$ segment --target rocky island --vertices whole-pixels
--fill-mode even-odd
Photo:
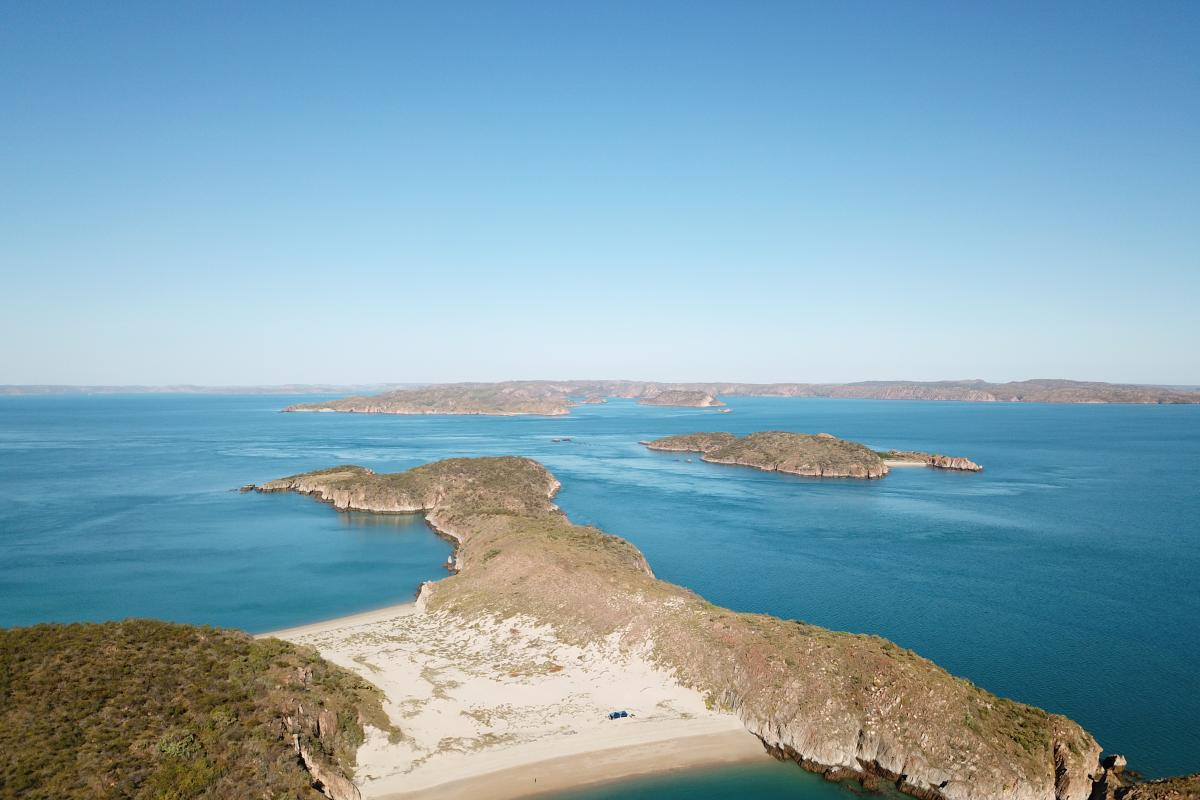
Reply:
[[[609,397],[636,399],[648,405],[720,406],[717,396],[747,396],[993,402],[1189,404],[1200,403],[1200,391],[1167,387],[1044,379],[993,384],[980,380],[921,382],[899,381],[874,381],[840,384],[774,383],[671,383],[616,380],[580,381],[512,381],[497,383],[465,383],[435,384],[418,388],[403,388],[378,394],[288,406],[284,411],[325,411],[404,414],[566,415],[572,405],[604,402]],[[7,387],[17,392],[23,387]]]
[[[711,394],[697,390],[665,390],[657,394],[641,398],[639,404],[647,405],[689,407],[718,407],[726,405]]]
[[[344,511],[425,511],[429,524],[456,543],[455,575],[423,588],[415,617],[428,619],[425,630],[539,631],[539,641],[552,640],[562,647],[586,648],[605,641],[615,654],[640,657],[671,675],[681,686],[698,693],[713,712],[734,717],[774,755],[835,779],[856,779],[869,786],[891,784],[916,797],[938,799],[1087,800],[1098,780],[1117,780],[1099,763],[1100,747],[1089,734],[1069,719],[989,694],[915,654],[878,637],[832,632],[806,623],[720,609],[685,589],[656,579],[642,554],[632,544],[593,528],[573,524],[551,501],[559,484],[543,466],[521,457],[445,460],[396,474],[377,474],[363,467],[343,466],[265,483],[259,491],[304,493]],[[875,463],[856,449],[846,448],[861,463]],[[821,438],[824,447],[843,449],[839,444]],[[355,642],[369,634],[356,628]],[[562,661],[548,668],[561,674]]]
[[[892,451],[876,452],[862,444],[838,438],[828,433],[808,434],[779,431],[756,432],[741,438],[724,432],[699,433],[671,436],[641,443],[652,450],[702,453],[701,460],[712,463],[739,465],[809,477],[880,478],[889,473],[889,465],[919,463],[942,468],[981,471],[982,467],[969,460],[925,453]]]

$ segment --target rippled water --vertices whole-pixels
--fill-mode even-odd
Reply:
[[[827,627],[884,635],[993,691],[1067,714],[1150,775],[1200,769],[1200,690],[1200,407],[1066,406],[736,398],[733,412],[645,407],[622,401],[580,408],[561,418],[411,417],[275,413],[293,398],[137,396],[0,398],[0,476],[6,491],[0,514],[0,624],[145,615],[263,630],[406,600],[420,580],[440,577],[448,548],[416,518],[337,514],[305,498],[231,493],[240,484],[349,461],[387,472],[449,456],[511,453],[539,458],[564,482],[558,503],[578,522],[591,523],[636,542],[660,577],[688,586],[721,605],[804,619]],[[980,475],[900,468],[881,481],[813,480],[699,462],[681,454],[652,453],[637,445],[638,439],[705,429],[741,433],[771,428],[836,434],[881,447],[928,449],[970,457],[987,467]],[[785,790],[814,797],[839,790],[805,781]]]

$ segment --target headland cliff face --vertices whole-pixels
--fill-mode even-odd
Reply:
[[[1104,774],[1096,741],[1072,720],[989,694],[907,650],[877,637],[834,632],[804,623],[717,608],[691,592],[654,578],[642,554],[628,542],[590,527],[573,525],[551,500],[559,482],[538,463],[521,458],[451,459],[393,475],[379,475],[361,467],[340,467],[266,483],[259,491],[299,491],[342,508],[370,511],[425,510],[432,525],[456,541],[458,574],[425,587],[422,603],[464,621],[528,616],[553,627],[558,638],[582,644],[609,637],[628,650],[644,653],[707,696],[711,705],[736,713],[773,754],[834,778],[854,778],[868,785],[889,783],[916,797],[955,800],[1086,800]]]

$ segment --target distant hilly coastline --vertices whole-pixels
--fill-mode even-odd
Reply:
[[[373,384],[296,384],[245,386],[208,386],[188,384],[166,385],[0,385],[0,396],[59,395],[172,394],[249,395],[339,394],[365,392],[385,392],[420,385],[411,383],[379,383]]]
[[[870,381],[834,384],[804,383],[748,383],[726,382],[688,383],[617,380],[521,381],[448,383],[294,384],[239,386],[209,386],[190,384],[150,385],[0,385],[0,396],[155,394],[262,395],[344,395],[340,399],[288,406],[285,411],[333,411],[408,414],[563,415],[574,405],[603,402],[607,398],[637,399],[641,404],[686,407],[718,407],[724,404],[717,398],[738,396],[993,402],[1168,404],[1200,404],[1200,387],[1122,384],[1054,379],[1037,379],[1000,383],[973,379],[952,381]]]
[[[605,381],[526,381],[438,384],[342,398],[338,400],[292,405],[283,410],[291,412],[324,411],[340,412],[408,414],[564,415],[577,403],[597,402],[608,397],[627,398],[654,405],[707,406],[718,404],[717,396],[821,397],[825,398],[997,402],[1177,404],[1200,404],[1200,392],[1157,386],[1046,379],[991,384],[981,380],[925,382],[875,381],[841,384],[662,383],[617,380]]]

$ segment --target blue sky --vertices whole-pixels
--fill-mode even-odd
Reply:
[[[669,3],[0,3],[0,383],[208,383],[352,382],[565,377],[840,381],[844,380],[1055,377],[1200,384],[1200,6],[1195,3]]]

